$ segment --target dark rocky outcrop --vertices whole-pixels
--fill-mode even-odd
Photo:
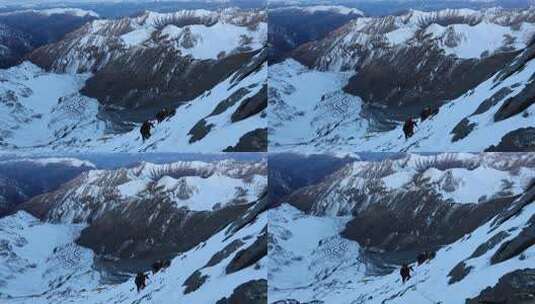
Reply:
[[[224,148],[224,152],[256,152],[267,151],[267,128],[259,128],[245,134],[239,139],[238,143],[234,146],[230,146],[225,149]]]
[[[531,269],[527,269],[517,270],[509,273],[500,278],[498,282],[495,286],[486,288],[476,297],[471,299],[467,299],[465,303],[468,304],[493,303],[500,304],[531,304],[535,302],[535,276],[535,269]]]
[[[395,62],[392,62],[392,54],[388,52],[383,57],[375,58],[368,64],[361,67],[356,75],[351,78],[344,90],[346,92],[360,97],[366,102],[382,103],[396,109],[388,112],[398,112],[405,115],[393,118],[402,120],[410,116],[417,116],[425,106],[436,106],[436,101],[452,100],[457,98],[497,72],[516,56],[518,52],[496,54],[482,59],[474,59],[466,60],[445,56],[440,50],[429,46],[423,45],[417,48],[413,47],[396,51]],[[433,74],[441,77],[428,77]],[[428,59],[422,63],[421,58]]]
[[[242,240],[238,239],[236,240],[235,240],[213,255],[204,267],[211,267],[216,265],[228,257],[243,245],[244,243]]]
[[[231,122],[236,122],[250,117],[262,111],[267,108],[267,85],[264,85],[258,93],[253,96],[242,101],[242,102],[238,107],[231,117]]]
[[[469,258],[475,258],[479,257],[483,255],[487,252],[492,249],[502,241],[510,235],[507,231],[501,231],[482,244],[477,247],[476,249]]]
[[[478,115],[484,113],[504,99],[507,95],[513,92],[514,91],[507,87],[504,87],[487,99],[482,102],[476,110],[471,116]]]
[[[198,270],[197,270],[190,276],[184,282],[183,286],[186,287],[183,294],[187,294],[195,291],[199,289],[204,283],[207,280],[208,276],[206,275],[202,275],[202,273]]]
[[[217,301],[216,304],[267,304],[267,280],[261,279],[247,282],[237,287],[233,292],[231,296],[227,298],[223,298]]]
[[[227,265],[226,270],[227,274],[233,273],[250,266],[254,264],[267,255],[267,232],[265,229],[263,232],[256,240],[252,245],[247,248],[237,252],[231,262]]]
[[[491,264],[496,264],[505,261],[514,257],[522,253],[523,251],[532,246],[535,245],[535,216],[533,216],[528,222],[529,225],[524,228],[516,237],[502,244],[496,252],[491,258]]]
[[[493,145],[484,150],[487,152],[529,152],[535,150],[535,128],[531,127],[521,128],[510,132],[503,136],[501,140],[497,145]]]
[[[501,121],[516,115],[528,108],[535,103],[535,82],[533,81],[525,87],[521,92],[510,98],[505,101],[497,112],[495,113],[494,118],[495,121]]]
[[[448,277],[450,277],[448,284],[453,284],[460,281],[466,277],[470,272],[473,267],[471,266],[466,267],[466,264],[463,262],[461,262],[458,264],[449,272]]]
[[[104,254],[127,258],[163,257],[186,251],[207,239],[225,227],[246,210],[248,206],[232,206],[209,212],[194,212],[177,209],[170,202],[154,197],[128,206],[127,210],[112,210],[90,223],[88,227],[83,230],[77,242],[81,245],[92,249],[98,254]],[[150,210],[159,210],[159,214],[154,214]],[[147,217],[148,212],[154,215],[151,217]]]
[[[207,124],[206,120],[205,119],[201,119],[200,121],[196,123],[188,133],[191,136],[189,140],[190,143],[193,143],[203,138],[210,132],[214,125],[212,124]]]
[[[454,128],[451,132],[451,134],[453,134],[452,142],[455,142],[465,138],[467,136],[471,133],[476,126],[477,124],[472,122],[467,118],[465,118],[459,122]]]
[[[383,198],[383,203],[373,204],[361,211],[347,224],[341,236],[357,241],[362,245],[389,251],[416,250],[423,250],[450,243],[471,232],[509,206],[515,197],[508,197],[491,200],[482,204],[457,204],[445,202],[420,190],[404,193],[403,195]],[[419,210],[415,214],[414,210]]]

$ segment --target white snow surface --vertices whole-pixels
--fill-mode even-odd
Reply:
[[[292,294],[302,289],[310,290],[319,289],[329,286],[333,293],[341,292],[347,284],[347,280],[354,280],[364,277],[366,266],[357,259],[359,250],[358,243],[340,238],[339,234],[343,229],[350,217],[320,217],[307,215],[288,204],[283,204],[279,207],[271,210],[269,214],[269,224],[268,228],[270,234],[268,271],[269,285],[269,299],[274,302],[280,299],[278,294]],[[335,269],[338,276],[334,279],[331,275]]]
[[[138,294],[135,290],[134,277],[121,284],[100,284],[96,280],[99,276],[95,269],[74,267],[69,270],[75,271],[75,277],[67,277],[57,269],[57,265],[50,262],[38,264],[37,270],[47,269],[50,276],[55,279],[64,281],[65,288],[54,286],[44,294],[39,294],[32,290],[47,283],[38,276],[16,277],[16,282],[2,289],[0,300],[7,295],[16,296],[7,300],[12,304],[77,303],[96,304],[123,303],[215,303],[223,297],[229,297],[237,286],[253,280],[265,279],[267,275],[267,259],[263,258],[255,264],[251,266],[230,274],[226,274],[225,269],[228,263],[235,257],[233,253],[212,267],[204,267],[212,256],[233,241],[240,240],[244,243],[238,251],[251,245],[267,224],[267,213],[259,215],[254,222],[247,225],[233,234],[228,234],[226,228],[189,251],[183,253],[173,259],[170,267],[154,275],[149,276],[148,286]],[[53,239],[60,232],[63,226],[44,224],[29,230],[25,228],[32,219],[25,218],[13,220],[13,217],[1,219],[0,225],[7,221],[11,227],[9,232],[31,234],[33,238],[28,238],[27,246],[33,250],[26,250],[27,254],[37,254],[46,257],[47,249],[52,250],[57,243],[47,241]],[[208,277],[199,289],[185,295],[183,282],[197,270]],[[53,225],[53,229],[46,230],[48,237],[44,238],[41,230]],[[89,260],[85,257],[77,262],[80,266]],[[68,241],[73,242],[72,238],[62,237],[61,242]],[[2,263],[0,269],[4,269],[13,265]],[[14,269],[10,269],[7,273],[11,275]],[[35,258],[34,260],[41,262],[46,261]],[[52,259],[56,259],[56,255],[52,255]],[[74,246],[68,243],[64,246]],[[34,281],[36,285],[28,284]]]
[[[248,204],[256,201],[267,188],[266,166],[265,162],[252,163],[227,160],[210,162],[192,161],[183,161],[160,165],[146,162],[129,169],[101,170],[92,170],[82,173],[76,180],[72,189],[60,190],[62,199],[60,204],[52,212],[51,218],[65,223],[86,221],[89,217],[111,208],[122,208],[129,203],[138,199],[154,195],[155,190],[175,204],[176,208],[185,208],[191,211],[210,211],[231,205]],[[103,193],[116,193],[121,200],[107,200]],[[83,202],[90,198],[93,203],[90,207]]]
[[[519,94],[531,81],[531,77],[535,71],[535,60],[528,61],[522,70],[499,82],[496,75],[484,81],[458,98],[450,101],[439,108],[438,114],[418,124],[414,135],[406,141],[403,135],[402,122],[398,122],[394,129],[387,131],[377,131],[374,127],[374,120],[363,115],[361,98],[344,93],[343,89],[351,75],[346,72],[319,71],[315,69],[309,69],[291,59],[270,67],[270,99],[269,150],[278,152],[285,151],[319,152],[355,150],[359,151],[392,152],[406,151],[415,152],[478,152],[500,143],[502,137],[517,129],[532,127],[535,114],[535,105],[531,105],[521,113],[500,121],[494,121],[494,115],[508,98]],[[483,113],[472,115],[482,103],[505,87],[513,91]],[[453,142],[452,130],[465,118],[476,126],[465,138]]]
[[[41,222],[31,215],[23,211],[0,219],[0,241],[3,245],[0,251],[0,282],[2,289],[0,293],[0,302],[11,303],[18,301],[29,303],[35,303],[33,297],[42,297],[62,295],[67,297],[78,295],[74,289],[83,288],[92,289],[96,288],[100,279],[100,275],[92,269],[94,255],[90,250],[77,245],[73,242],[79,235],[85,225],[65,224],[53,224]]]
[[[518,235],[535,213],[535,204],[531,203],[524,207],[518,215],[512,217],[497,227],[491,227],[492,220],[484,224],[471,233],[451,244],[444,247],[437,252],[436,257],[420,266],[415,265],[411,280],[404,284],[401,283],[398,268],[390,274],[379,276],[361,276],[356,264],[349,275],[346,269],[330,268],[328,283],[323,284],[316,282],[309,285],[308,277],[313,269],[300,269],[300,274],[285,277],[276,275],[270,276],[269,298],[274,300],[293,299],[303,302],[318,300],[327,303],[354,304],[371,303],[464,303],[466,299],[478,296],[485,288],[494,286],[503,275],[514,271],[532,267],[535,257],[535,249],[532,245],[520,255],[499,263],[491,264],[490,259],[502,244]],[[279,248],[270,255],[270,261],[277,261],[277,265],[294,265],[293,256],[285,253],[295,249],[301,241],[307,244],[309,236],[298,235],[304,239],[292,238],[292,233],[280,234],[275,230]],[[328,224],[333,218],[322,219],[302,225],[293,223],[305,222],[294,215],[297,211],[289,212],[285,211],[289,214],[283,223],[290,231],[295,226],[298,231],[310,229],[317,231],[333,229]],[[510,235],[479,257],[470,258],[473,252],[483,243],[502,231],[509,231]],[[449,273],[460,261],[465,261],[467,267],[473,267],[465,278],[458,282],[449,285]],[[347,263],[347,257],[332,255],[327,259],[315,260],[314,268],[319,268],[338,263],[342,264]],[[287,211],[290,207],[280,207]],[[358,254],[353,258],[359,260]],[[270,274],[273,267],[270,263]]]
[[[427,155],[409,154],[397,160],[371,161],[356,161],[347,165],[322,182],[324,191],[312,205],[311,214],[333,216],[353,214],[357,210],[365,209],[369,204],[381,203],[377,189],[382,189],[379,195],[383,197],[388,193],[401,195],[414,189],[415,180],[419,180],[419,187],[431,193],[437,194],[444,202],[460,204],[483,204],[493,199],[512,196],[524,193],[529,186],[535,181],[535,155],[528,154],[524,159],[517,154],[492,153],[470,154],[466,153],[451,154]],[[364,196],[358,200],[353,199],[355,191]]]
[[[351,14],[359,16],[363,16],[366,14],[360,10],[356,8],[349,7],[342,5],[312,5],[308,6],[293,6],[275,7],[270,10],[280,10],[297,9],[312,14],[318,12],[331,12],[345,15],[349,15]]]
[[[8,80],[0,85],[0,95],[7,101],[0,104],[0,118],[4,123],[0,128],[5,145],[2,150],[9,151],[30,150],[34,153],[38,151],[47,152],[53,151],[72,152],[94,151],[105,152],[177,152],[212,152],[221,151],[230,146],[235,146],[244,134],[267,126],[267,118],[258,114],[236,122],[231,122],[231,116],[240,105],[240,101],[219,114],[208,117],[219,103],[243,87],[248,87],[250,91],[242,100],[255,95],[267,81],[267,62],[260,71],[251,74],[235,86],[230,77],[203,94],[177,108],[175,115],[160,123],[155,123],[150,139],[143,142],[139,130],[140,124],[135,126],[131,131],[124,133],[110,133],[106,122],[98,117],[98,101],[80,94],[79,90],[83,87],[85,80],[89,78],[90,74],[59,74],[47,72],[28,62],[20,65],[0,72],[0,77]],[[205,116],[207,124],[213,125],[208,134],[200,140],[190,143],[190,130]]]

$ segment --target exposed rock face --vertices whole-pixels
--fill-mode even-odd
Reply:
[[[449,282],[448,282],[450,285],[460,281],[466,277],[470,272],[470,270],[474,267],[470,266],[467,267],[465,263],[461,262],[455,266],[450,272],[448,275],[450,278]]]
[[[229,298],[223,298],[216,302],[216,304],[240,304],[244,303],[257,304],[267,304],[267,280],[263,279],[259,279],[261,280],[256,280],[245,283],[237,287]]]
[[[501,121],[518,114],[522,112],[526,109],[530,107],[535,101],[535,83],[531,82],[518,94],[506,100],[502,105],[499,110],[495,113],[494,118],[495,121]]]
[[[510,132],[503,136],[501,140],[498,145],[493,145],[486,149],[487,152],[492,152],[496,151],[505,152],[528,152],[532,151],[535,147],[535,128],[527,127],[529,128],[521,128]]]
[[[407,193],[401,196],[385,200],[386,205],[379,204],[371,206],[358,214],[347,226],[342,235],[347,238],[356,240],[361,244],[389,251],[404,250],[422,250],[432,248],[436,246],[450,243],[475,229],[509,206],[515,198],[505,198],[476,205],[459,205],[444,203],[439,199],[427,196],[424,192],[415,191]],[[419,210],[416,214],[413,210]]]
[[[64,185],[56,191],[39,196],[22,205],[21,208],[45,220],[60,222],[88,223],[77,241],[80,245],[93,249],[97,254],[114,256],[126,259],[132,258],[139,259],[172,256],[190,249],[241,218],[248,218],[251,208],[255,209],[257,200],[265,189],[265,164],[227,161],[213,163],[191,162],[180,162],[167,165],[154,165],[145,163],[133,168],[104,171],[91,171]],[[200,199],[195,196],[201,193],[207,195],[214,190],[209,184],[213,182],[213,187],[220,189],[221,178],[234,185],[224,190],[229,193],[218,197]]]
[[[481,49],[482,54],[457,54],[455,49],[465,43],[467,38],[462,26],[468,24],[473,27],[483,27],[487,24],[498,24],[513,30],[516,23],[498,20],[499,16],[517,13],[513,12],[486,10],[482,12],[466,12],[451,10],[444,10],[431,13],[413,11],[399,15],[373,18],[359,18],[332,32],[324,39],[303,45],[294,52],[294,58],[308,66],[324,70],[353,70],[357,72],[349,81],[344,91],[361,97],[365,102],[382,104],[396,110],[400,115],[390,115],[396,119],[404,119],[408,116],[418,115],[420,111],[425,105],[438,106],[442,101],[456,99],[497,72],[508,66],[519,53],[521,49],[512,47],[504,39],[504,46],[496,50]],[[527,11],[519,21],[531,22],[532,11]],[[400,37],[396,36],[403,30],[408,32],[409,37]],[[531,41],[523,41],[525,47]]]
[[[469,157],[462,159],[454,159],[444,155],[430,158],[424,157],[416,159],[410,156],[383,162],[356,162],[349,164],[328,176],[318,183],[298,189],[286,198],[292,205],[308,213],[319,215],[334,215],[353,216],[342,233],[345,238],[358,241],[361,246],[393,252],[411,250],[427,250],[450,243],[471,232],[497,215],[507,211],[512,202],[518,198],[518,194],[504,189],[493,194],[487,192],[478,194],[468,201],[461,197],[451,198],[449,193],[455,193],[459,187],[468,186],[470,182],[452,172],[464,169],[469,176],[489,166],[512,173],[517,172],[512,160],[501,159],[499,154],[493,156],[488,154],[489,158]],[[488,247],[496,246],[496,240],[489,240]],[[395,188],[389,183],[395,182]],[[485,250],[481,248],[478,253]]]
[[[29,56],[29,60],[46,69],[61,72],[92,72],[93,76],[87,82],[82,92],[86,95],[98,99],[102,105],[128,110],[124,115],[135,121],[143,121],[165,106],[176,106],[183,102],[194,99],[231,75],[249,66],[255,56],[264,46],[267,34],[265,12],[228,9],[216,12],[188,11],[179,11],[175,13],[163,14],[148,12],[136,17],[92,22],[71,33],[59,42],[39,48]],[[192,26],[197,26],[205,31],[211,31],[215,28],[221,28],[218,35],[242,35],[238,37],[228,37],[229,43],[210,46],[222,51],[216,56],[203,50],[205,41],[202,32],[194,32]],[[232,31],[226,31],[225,27],[236,29],[237,34]]]
[[[183,286],[187,287],[184,291],[184,294],[187,294],[197,290],[202,286],[208,277],[208,276],[200,274],[202,273],[198,271],[196,271],[184,282]]]
[[[520,232],[520,234],[513,239],[502,244],[491,258],[491,263],[494,264],[499,263],[512,258],[522,253],[523,251],[532,246],[535,245],[535,215],[529,221],[527,226]]]
[[[465,118],[455,126],[451,133],[452,134],[454,135],[452,139],[453,142],[460,140],[464,138],[469,135],[476,126],[476,124],[475,123],[471,123],[467,118]]]
[[[235,257],[233,259],[226,268],[227,275],[228,274],[235,272],[250,266],[254,264],[262,258],[267,255],[267,231],[264,231],[251,246],[236,253]]]
[[[252,131],[247,133],[242,136],[239,141],[235,146],[230,146],[223,151],[228,152],[251,151],[267,151],[267,129],[261,128]]]
[[[487,303],[509,303],[528,304],[534,302],[535,287],[533,283],[535,280],[535,269],[526,269],[522,270],[517,270],[503,276],[495,286],[489,287],[482,291],[480,295],[471,299],[467,299],[466,304]]]

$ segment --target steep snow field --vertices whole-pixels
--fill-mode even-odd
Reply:
[[[267,274],[265,257],[252,266],[227,275],[225,268],[234,256],[229,255],[214,265],[206,265],[218,251],[239,239],[245,248],[251,245],[267,224],[267,214],[259,215],[255,221],[234,233],[229,229],[221,231],[205,242],[173,259],[169,268],[155,275],[150,275],[147,288],[139,293],[136,292],[133,278],[121,284],[109,285],[99,283],[99,273],[91,268],[92,258],[90,251],[73,244],[74,225],[65,225],[43,224],[23,212],[0,220],[2,243],[13,249],[13,254],[3,261],[1,275],[6,277],[7,285],[3,286],[0,298],[11,303],[100,303],[104,304],[113,303],[215,303],[222,298],[230,296],[236,287],[246,282],[264,279]],[[183,283],[197,270],[207,276],[205,282],[195,291],[185,294]],[[13,277],[14,269],[19,269],[21,273]],[[55,247],[60,251],[53,252]]]
[[[499,144],[502,137],[514,130],[534,126],[535,105],[531,105],[520,114],[500,121],[495,121],[494,116],[508,98],[503,98],[484,112],[475,114],[485,100],[492,98],[499,91],[505,88],[511,90],[507,97],[516,96],[531,83],[535,68],[535,61],[529,61],[522,70],[501,81],[497,80],[498,76],[490,78],[465,94],[441,107],[437,115],[416,126],[415,135],[407,140],[403,137],[402,123],[398,122],[396,127],[389,131],[376,131],[374,121],[362,112],[362,101],[358,97],[343,93],[344,79],[350,78],[346,73],[322,72],[307,68],[291,59],[270,68],[270,123],[270,149],[277,151],[298,151],[307,152],[356,150],[361,151],[388,152],[408,151],[417,152],[473,152],[482,151],[493,145]],[[453,130],[464,118],[475,125],[474,129],[464,138],[453,142]]]
[[[534,143],[531,135],[535,110],[532,100],[534,66],[532,37],[535,33],[535,9],[509,10],[494,8],[477,11],[468,9],[427,12],[412,10],[396,16],[355,18],[323,39],[304,44],[294,51],[293,58],[270,67],[270,100],[269,147],[274,151],[319,152],[323,151],[424,152],[474,152],[496,149],[500,151],[529,151]],[[401,128],[407,116],[418,117],[424,106],[439,109],[439,114],[419,123],[414,135],[406,141]],[[404,77],[415,78],[404,81]]]
[[[303,214],[292,207],[282,206],[275,211],[273,226],[284,225],[285,232],[279,228],[273,229],[270,257],[270,282],[269,295],[271,303],[287,303],[282,300],[298,300],[294,303],[350,303],[465,303],[465,299],[474,298],[487,288],[495,286],[501,278],[518,270],[532,268],[535,257],[535,248],[531,246],[522,247],[510,255],[498,253],[508,246],[517,246],[522,238],[528,238],[529,232],[533,227],[533,217],[535,213],[535,207],[532,193],[521,197],[506,211],[450,245],[445,246],[437,252],[436,257],[421,266],[414,266],[413,277],[405,284],[401,283],[400,276],[397,270],[390,274],[381,276],[363,276],[357,262],[360,256],[354,249],[359,247],[356,243],[345,247],[331,247],[332,251],[341,250],[325,258],[315,260],[312,267],[298,269],[299,275],[285,276],[271,275],[271,268],[277,268],[295,270],[294,265],[302,262],[292,254],[322,251],[323,244],[310,242],[311,248],[304,246],[302,250],[298,244],[309,244],[309,236],[302,235],[301,231],[321,231],[327,235],[333,230],[332,223],[341,220],[336,218],[323,218],[315,220],[303,220],[311,217]],[[485,300],[496,301],[516,293],[508,289],[504,289],[507,293],[484,296]],[[307,277],[319,268],[329,275],[318,278],[310,283]],[[467,270],[464,276],[453,275],[453,269],[462,262]],[[525,284],[520,278],[516,283],[508,283],[515,288],[529,288],[529,279]],[[336,266],[349,264],[348,257],[352,257],[355,262],[349,270]],[[516,295],[520,300],[522,291],[517,291]],[[337,235],[330,237],[343,240]],[[451,279],[456,276],[456,281]]]
[[[92,267],[94,254],[90,250],[76,245],[74,241],[78,236],[84,225],[44,223],[25,212],[21,211],[13,215],[0,219],[0,284],[2,288],[0,295],[0,300],[11,303],[20,301],[30,303],[35,299],[39,297],[45,298],[49,296],[76,296],[79,288],[92,289],[97,288],[100,275]]]
[[[145,12],[137,16],[115,20],[97,19],[66,35],[59,41],[39,48],[26,57],[30,60],[0,72],[0,118],[4,123],[0,128],[0,148],[5,151],[24,151],[38,152],[59,151],[144,152],[148,151],[213,152],[229,149],[254,150],[265,149],[264,130],[267,125],[264,94],[267,83],[267,64],[264,50],[267,38],[267,27],[263,11],[244,11],[237,9],[223,9],[218,11],[198,10],[182,10],[172,13]],[[149,140],[143,142],[140,135],[141,120],[152,119],[155,123]],[[176,114],[157,124],[154,113],[164,108],[176,108]],[[106,68],[116,71],[125,66],[125,70],[113,75],[114,81],[104,80],[110,75]],[[157,62],[147,68],[147,56]],[[114,83],[107,92],[101,87]],[[82,13],[65,9],[66,13]],[[97,83],[91,90],[91,83]]]
[[[229,78],[202,95],[178,108],[176,114],[153,128],[151,139],[142,142],[138,124],[133,130],[126,133],[110,133],[107,123],[98,116],[98,101],[78,93],[89,74],[58,74],[44,71],[31,63],[24,64],[0,72],[0,77],[6,81],[0,87],[3,102],[0,106],[0,116],[5,123],[0,128],[0,144],[4,150],[53,151],[73,152],[79,151],[122,152],[141,151],[169,151],[194,152],[221,151],[230,146],[236,145],[242,135],[266,125],[266,119],[257,115],[233,123],[230,117],[241,104],[237,103],[221,113],[208,117],[206,121],[213,125],[209,132],[203,139],[190,143],[190,131],[199,120],[211,114],[220,102],[245,86],[252,90],[244,98],[253,96],[262,89],[262,84],[267,82],[267,64],[259,71],[248,76],[237,87]]]
[[[337,217],[319,217],[306,215],[288,204],[284,204],[269,212],[269,231],[270,235],[268,271],[270,304],[282,298],[294,297],[300,299],[311,291],[321,293],[328,291],[333,294],[343,293],[350,281],[364,278],[366,266],[358,260],[359,252],[358,243],[343,239],[339,235],[349,218]]]

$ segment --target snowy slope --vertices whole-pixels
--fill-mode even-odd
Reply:
[[[534,48],[531,38],[535,32],[533,25],[533,10],[510,11],[499,9],[478,10],[447,10],[435,12],[411,11],[403,15],[377,18],[358,18],[332,33],[325,39],[303,45],[294,53],[294,58],[272,66],[272,84],[269,92],[271,107],[269,132],[270,148],[276,151],[296,150],[305,152],[354,150],[363,151],[418,151],[422,152],[449,151],[477,152],[486,150],[497,151],[530,151],[534,149],[533,132],[532,76],[535,66],[531,56]],[[414,136],[405,141],[402,129],[403,121],[409,117],[418,117],[425,106],[439,110],[438,115],[419,123]],[[301,128],[292,128],[293,123]]]
[[[366,270],[378,266],[388,266],[366,258],[365,254],[356,250],[359,244],[340,237],[332,223],[348,221],[341,217],[315,218],[285,204],[274,211],[272,240],[270,244],[270,275],[271,280],[269,291],[270,303],[393,303],[480,303],[486,301],[508,303],[530,302],[529,292],[532,288],[532,266],[535,256],[533,245],[533,221],[535,214],[535,188],[531,186],[495,216],[456,240],[438,250],[435,258],[420,266],[414,265],[413,277],[405,284],[400,283],[399,266],[390,274],[366,274]],[[297,271],[299,275],[285,277],[278,275],[279,269]],[[313,229],[322,241],[312,240],[310,235],[301,233]],[[326,251],[330,254],[319,259],[313,259],[315,253]],[[321,269],[325,275],[309,278],[317,273],[317,269]],[[344,241],[347,246],[335,246]],[[312,259],[299,256],[305,253]]]
[[[312,5],[310,6],[289,6],[275,7],[271,9],[271,11],[284,10],[299,10],[308,13],[313,14],[319,12],[327,12],[340,14],[345,15],[349,15],[364,16],[365,13],[358,9],[344,6],[342,5]]]
[[[73,289],[83,286],[89,289],[95,289],[101,276],[92,267],[94,254],[89,250],[73,243],[85,225],[59,224],[44,223],[22,211],[0,219],[0,245],[1,243],[0,283],[2,290],[0,297],[3,301],[32,301],[32,297],[46,297],[58,294],[66,296],[73,296],[78,293]]]
[[[534,159],[529,153],[523,157],[516,154],[485,153],[487,154],[440,154],[432,156],[423,156],[415,154],[409,154],[398,160],[388,160],[376,162],[364,161],[356,161],[345,166],[330,176],[323,179],[321,183],[296,191],[293,196],[300,199],[309,198],[307,204],[311,213],[319,215],[350,215],[359,210],[364,210],[374,204],[403,204],[404,197],[414,191],[424,191],[430,196],[436,196],[436,200],[441,203],[470,204],[481,204],[499,198],[521,194],[529,187],[535,178]]]
[[[91,254],[89,250],[74,245],[69,225],[41,224],[27,214],[19,213],[2,220],[3,227],[8,226],[7,234],[2,234],[2,239],[24,247],[15,250],[19,255],[23,248],[27,254],[41,253],[36,257],[17,256],[2,264],[5,267],[0,274],[12,276],[8,280],[13,283],[3,286],[1,297],[11,303],[98,303],[215,303],[221,299],[236,296],[244,296],[235,288],[244,286],[255,295],[241,299],[249,299],[251,303],[266,303],[266,257],[260,258],[250,266],[230,272],[227,267],[235,262],[237,252],[251,248],[264,232],[267,224],[266,213],[261,214],[253,221],[236,232],[230,229],[223,230],[198,246],[176,257],[169,268],[155,275],[151,275],[146,289],[139,293],[135,292],[135,286],[132,278],[122,284],[107,284],[99,283],[99,274],[95,269],[91,269]],[[197,271],[206,278],[197,289],[186,293],[185,281]],[[26,265],[34,262],[39,267],[13,277],[14,270]],[[54,284],[38,289],[44,282],[40,278],[41,273]],[[48,239],[39,238],[38,230],[41,234],[47,228]],[[230,245],[232,249],[222,256],[220,251]],[[66,262],[75,263],[66,266],[65,270],[59,266]],[[23,229],[29,225],[33,225],[32,229]],[[76,270],[73,276],[68,276],[73,270]],[[54,246],[60,249],[53,253]],[[25,239],[17,238],[21,233]],[[28,284],[37,280],[36,285]]]
[[[341,291],[349,281],[364,277],[365,271],[365,265],[358,260],[359,248],[358,243],[341,238],[339,235],[349,218],[337,217],[319,217],[307,215],[288,204],[284,204],[270,211],[269,218],[269,231],[270,235],[268,273],[270,303],[276,302],[281,297],[286,297],[285,294],[290,294],[294,297],[302,291],[317,290],[323,292],[325,288]],[[334,272],[336,279],[331,278]]]
[[[158,165],[145,162],[133,168],[112,170],[92,170],[85,172],[69,183],[53,193],[35,199],[37,208],[39,204],[52,203],[53,207],[47,211],[46,218],[66,223],[73,222],[86,222],[105,215],[111,210],[123,208],[130,205],[135,205],[140,201],[157,197],[165,198],[177,209],[184,208],[191,211],[212,211],[234,205],[248,204],[257,200],[266,189],[267,183],[265,163],[245,163],[227,160],[208,163],[196,161],[190,162],[185,161],[162,165]],[[93,202],[89,205],[85,204],[88,200]]]
[[[130,131],[123,133],[111,132],[109,122],[99,116],[99,104],[97,100],[78,93],[90,75],[86,74],[61,74],[46,72],[31,63],[24,63],[16,67],[0,72],[2,78],[6,80],[0,87],[4,102],[0,106],[0,115],[5,123],[0,130],[0,143],[4,150],[59,151],[169,151],[194,152],[221,151],[227,148],[236,146],[244,135],[266,126],[266,119],[260,114],[253,115],[237,121],[232,116],[248,98],[257,95],[262,96],[262,88],[267,82],[267,63],[263,64],[259,70],[249,75],[238,83],[229,78],[198,97],[180,106],[175,115],[158,124],[152,130],[152,136],[147,142],[142,142],[139,130],[140,124],[134,124]],[[207,129],[205,136],[192,141],[192,129],[203,120]],[[215,109],[228,98],[237,95],[240,99],[216,113]],[[254,146],[247,148],[255,150]],[[237,73],[232,77],[238,77]]]

